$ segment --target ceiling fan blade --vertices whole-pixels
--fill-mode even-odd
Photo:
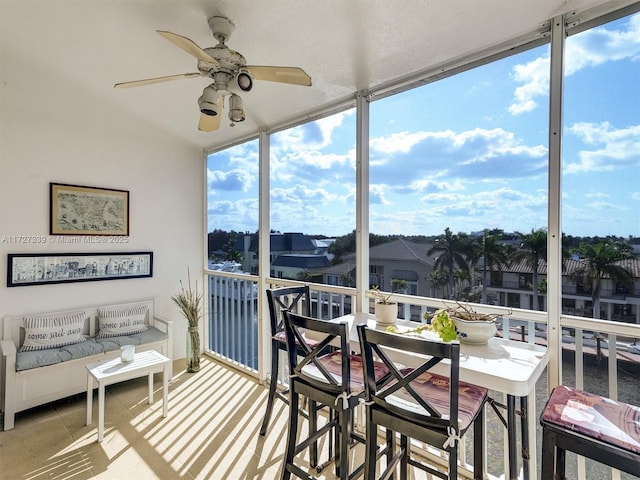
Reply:
[[[189,38],[170,32],[157,30],[158,33],[197,59],[212,64],[217,67],[219,67],[219,62],[208,54],[201,48],[191,40]]]
[[[223,97],[224,96],[220,95],[217,102],[218,114],[214,116],[209,116],[202,113],[201,114],[198,127],[199,130],[205,132],[209,132],[217,130],[219,128],[223,111]]]
[[[312,86],[311,78],[303,69],[296,67],[264,66],[252,66],[254,65],[245,67],[256,80],[261,80],[284,83],[293,84],[303,86]]]
[[[166,82],[179,79],[186,78],[191,78],[203,76],[197,72],[192,73],[188,73],[166,76],[133,81],[118,83],[114,85],[114,88],[127,88],[141,86],[158,83]]]

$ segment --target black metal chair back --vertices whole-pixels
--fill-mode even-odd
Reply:
[[[401,449],[398,455],[388,455],[389,461],[386,470],[379,476],[383,478],[400,463],[400,478],[406,478],[408,465],[414,466],[442,479],[457,479],[458,443],[470,425],[474,425],[474,478],[483,478],[483,410],[487,395],[487,389],[459,381],[459,368],[460,346],[457,341],[447,343],[371,329],[364,325],[358,325],[358,331],[366,381],[367,427],[366,480],[375,479],[377,440],[376,432],[379,425],[401,435]],[[411,458],[409,438],[414,438],[449,453],[449,472],[443,472]],[[396,365],[392,359],[394,349],[415,354],[417,366],[410,368]],[[375,382],[372,371],[375,360],[381,362],[389,369],[390,379],[382,386]],[[439,365],[448,366],[448,374],[436,373],[432,370]],[[386,448],[393,451],[395,447],[393,434],[390,445],[388,436]]]
[[[311,311],[310,287],[306,286],[285,287],[266,291],[269,310],[269,315],[271,339],[271,365],[269,391],[265,414],[259,435],[265,435],[267,430],[276,397],[288,404],[288,399],[285,392],[278,392],[279,362],[279,352],[286,351],[286,339],[283,312],[289,310],[309,316]]]
[[[322,361],[329,350],[334,350],[334,358],[342,360],[342,355],[350,352],[349,346],[348,327],[347,322],[337,323],[316,319],[286,311],[285,316],[285,327],[290,371],[298,381],[303,382],[316,389],[325,390],[332,395],[350,395],[350,365],[348,361],[334,362],[336,366],[332,369],[330,363]],[[317,335],[312,344],[307,337],[307,331],[313,331]]]
[[[311,302],[309,285],[304,286],[286,287],[266,290],[270,317],[270,328],[272,336],[280,332],[284,332],[284,318],[282,312],[286,310],[306,316],[311,316]]]
[[[352,424],[353,411],[365,393],[362,363],[360,356],[350,353],[348,322],[334,322],[312,318],[286,311],[284,313],[290,375],[290,414],[287,447],[281,480],[288,480],[292,474],[302,478],[314,478],[294,462],[296,456],[307,447],[313,447],[320,437],[334,430],[336,450],[335,455],[335,472],[337,477],[343,480],[357,478],[362,472],[364,465],[358,465],[350,474],[348,453],[352,439],[364,443],[364,438],[353,431]],[[305,396],[309,401],[310,434],[308,438],[297,443],[298,431],[299,395]],[[330,408],[329,421],[319,429],[315,420],[316,405],[323,405]],[[372,375],[380,380],[387,375],[386,369],[378,368]]]

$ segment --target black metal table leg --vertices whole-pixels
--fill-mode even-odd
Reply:
[[[517,438],[515,398],[513,395],[507,395],[507,422],[508,426],[507,430],[508,450],[509,476],[509,480],[516,480],[519,478],[518,473],[518,465],[516,451],[517,447],[516,436]]]
[[[530,457],[529,452],[529,439],[528,416],[528,397],[520,397],[520,406],[522,446],[522,454],[523,476],[524,480],[529,479],[529,461]]]

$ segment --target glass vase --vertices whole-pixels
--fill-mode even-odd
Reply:
[[[199,333],[197,325],[196,327],[188,327],[187,336],[187,346],[186,350],[187,368],[187,372],[198,372],[200,369],[200,340]]]

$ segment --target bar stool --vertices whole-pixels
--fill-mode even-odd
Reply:
[[[542,466],[541,479],[565,479],[565,459],[567,450],[630,474],[640,477],[640,408],[583,391],[562,385],[554,388],[540,419],[543,429],[542,452]]]
[[[310,291],[308,285],[267,290],[271,339],[271,365],[269,391],[265,413],[259,435],[265,436],[272,412],[275,399],[278,398],[287,404],[289,403],[286,390],[282,392],[278,390],[279,363],[279,352],[286,352],[286,337],[282,312],[287,309],[310,317]]]
[[[366,382],[366,427],[365,480],[389,479],[400,464],[400,480],[407,479],[409,465],[424,471],[435,477],[452,480],[458,480],[458,443],[472,425],[474,444],[473,443],[474,479],[482,480],[484,471],[484,408],[488,389],[459,381],[459,366],[460,344],[456,341],[448,343],[386,332],[369,328],[365,325],[357,325]],[[416,439],[448,453],[448,471],[444,472],[412,457],[409,439]],[[376,478],[377,429],[379,425],[395,433],[386,439],[387,463],[385,470]],[[387,353],[389,348],[416,354],[416,358],[425,358],[417,368],[403,368],[396,365],[390,360]],[[372,365],[378,359],[390,370],[390,380],[381,387],[374,380]],[[450,360],[450,371],[448,377],[429,371],[443,360]],[[400,451],[395,453],[395,435],[400,433]]]
[[[362,472],[364,464],[354,468],[350,474],[348,453],[352,440],[364,443],[364,439],[353,431],[352,426],[353,411],[364,394],[364,383],[361,357],[350,353],[347,322],[336,323],[295,314],[289,311],[284,311],[284,321],[287,343],[290,374],[290,383],[289,427],[285,459],[280,479],[287,480],[293,475],[307,479],[314,477],[294,463],[295,456],[305,449],[314,445],[321,436],[334,432],[336,446],[335,465],[337,477],[343,480],[357,478]],[[309,437],[297,443],[298,431],[299,395],[305,396],[310,403],[309,416]],[[314,418],[315,404],[322,404],[330,408],[331,413],[326,424],[318,428]],[[378,363],[371,366],[371,377],[373,382],[382,382],[388,375],[388,370],[382,365]],[[312,346],[308,340],[309,335],[317,338],[319,342]],[[298,354],[301,348],[305,354]],[[334,348],[326,353],[329,346]]]

